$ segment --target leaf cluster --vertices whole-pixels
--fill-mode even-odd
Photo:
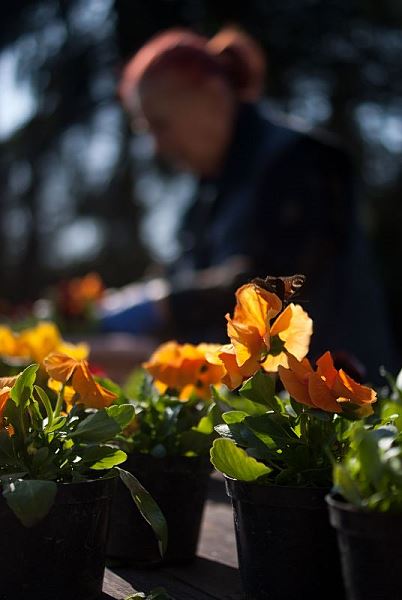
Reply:
[[[386,375],[390,388],[381,395],[375,416],[365,422],[355,423],[350,433],[350,448],[342,462],[334,465],[334,492],[339,494],[347,501],[363,510],[383,512],[402,512],[402,507],[402,370],[396,381],[388,374]]]
[[[111,475],[111,470],[114,466],[131,494],[140,511],[153,528],[159,540],[161,553],[165,550],[167,542],[167,529],[165,519],[154,501],[133,475],[115,466],[124,462],[127,457],[115,441],[117,436],[133,420],[135,410],[132,405],[123,403],[97,410],[85,409],[82,404],[75,404],[69,413],[62,412],[60,398],[55,402],[42,387],[36,384],[38,364],[29,365],[20,375],[13,387],[4,412],[4,428],[0,429],[0,482],[3,495],[11,509],[25,526],[32,526],[46,516],[53,504],[57,491],[57,484],[84,481]]]
[[[168,390],[162,395],[153,384],[152,378],[145,371],[137,370],[132,376],[125,388],[125,393],[130,397],[134,407],[136,415],[135,419],[122,435],[118,436],[120,447],[127,452],[137,451],[150,454],[159,458],[178,455],[195,456],[207,454],[216,435],[213,427],[220,422],[220,412],[214,403],[203,401],[195,397],[185,401],[179,399],[175,390]]]
[[[220,401],[233,409],[223,414],[224,425],[215,426],[221,438],[214,441],[211,451],[211,460],[215,467],[229,477],[244,481],[257,481],[276,485],[330,487],[332,480],[332,457],[341,458],[347,447],[347,440],[351,422],[336,415],[302,405],[286,397],[281,397],[275,394],[275,381],[273,377],[260,371],[244,383],[237,396],[221,396]]]

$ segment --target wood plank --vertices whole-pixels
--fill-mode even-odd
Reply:
[[[199,557],[192,564],[182,567],[165,567],[160,569],[144,570],[122,568],[114,570],[125,582],[130,584],[136,589],[147,592],[156,587],[163,587],[177,600],[241,600],[242,596],[240,583],[237,569],[220,563]]]
[[[150,569],[116,568],[106,571],[103,600],[122,600],[127,595],[135,590],[148,592],[155,587],[163,587],[177,600],[239,600],[243,597],[237,565],[237,559],[232,510],[229,500],[226,495],[222,478],[215,474],[211,479],[207,503],[204,514],[197,559],[189,565],[178,567],[172,566]]]
[[[107,568],[105,574],[103,588],[103,593],[100,600],[107,600],[114,599],[120,600],[124,599],[128,595],[136,590],[130,584]]]
[[[230,501],[226,494],[222,477],[216,472],[211,478],[209,488],[208,500],[205,508],[198,551],[199,556],[236,568],[238,567],[238,563],[234,527],[233,515]]]

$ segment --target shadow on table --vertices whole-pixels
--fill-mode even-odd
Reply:
[[[204,558],[199,557],[189,565],[178,567],[171,566],[158,569],[150,569],[144,570],[121,568],[114,568],[113,572],[137,589],[147,592],[156,587],[163,587],[177,600],[210,600],[214,599],[221,600],[239,600],[243,598],[238,570],[227,565]],[[104,600],[109,597],[106,595]]]

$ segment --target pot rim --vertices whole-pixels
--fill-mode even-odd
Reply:
[[[344,499],[339,493],[330,492],[324,497],[329,507],[353,515],[358,515],[379,518],[395,518],[400,517],[402,521],[402,511],[399,512],[395,511],[390,511],[384,512],[380,511],[368,510],[358,507]]]
[[[341,495],[330,492],[325,498],[329,511],[330,524],[340,533],[355,537],[367,539],[392,538],[399,539],[402,526],[402,512],[384,512],[364,510],[343,499]]]
[[[325,496],[328,492],[328,488],[287,486],[261,484],[256,482],[246,482],[229,477],[224,474],[227,495],[234,500],[256,504],[262,504],[273,507],[292,508],[297,507],[304,510],[326,509],[324,500]]]

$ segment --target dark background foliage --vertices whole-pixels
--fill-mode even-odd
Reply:
[[[399,275],[402,256],[402,202],[402,78],[399,71],[402,52],[402,4],[397,0],[252,0],[241,2],[200,0],[5,0],[1,3],[0,72],[0,296],[16,303],[38,298],[47,286],[63,277],[99,270],[108,285],[121,285],[143,275],[150,254],[137,229],[141,208],[133,193],[135,175],[129,130],[116,96],[116,83],[123,63],[149,36],[163,28],[179,25],[189,26],[202,33],[211,35],[230,21],[241,25],[260,41],[267,53],[269,68],[266,91],[271,102],[283,111],[297,115],[312,125],[324,126],[338,134],[352,152],[361,175],[360,202],[362,223],[373,242],[398,338],[402,340],[402,317],[397,313],[402,297]]]

